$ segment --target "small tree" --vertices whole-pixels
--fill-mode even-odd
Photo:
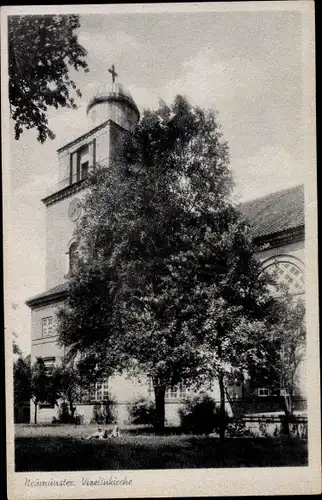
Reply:
[[[131,423],[140,425],[155,425],[155,406],[152,401],[142,396],[138,397],[128,404],[128,411],[131,419]]]
[[[204,393],[200,393],[190,398],[187,398],[183,405],[180,409],[179,412],[182,429],[186,432],[191,432],[195,434],[209,434],[214,431],[218,431],[222,426],[220,411],[215,402],[210,396]],[[226,412],[225,415],[225,426],[228,425],[229,418]]]
[[[281,393],[284,399],[284,410],[286,419],[292,418],[294,408],[294,396],[299,389],[298,382],[298,369],[300,364],[305,360],[306,353],[305,307],[302,300],[295,301],[286,290],[280,297],[280,310],[275,313],[279,320],[267,331],[266,353],[265,360],[259,371],[258,367],[253,370],[252,377],[254,383],[267,372],[273,388]]]
[[[37,416],[38,404],[41,402],[48,402],[53,403],[53,390],[51,381],[49,376],[48,376],[44,362],[41,358],[37,358],[36,362],[31,366],[31,398],[34,404],[34,423],[37,424]]]
[[[73,421],[76,409],[75,402],[79,394],[80,386],[80,379],[78,371],[76,367],[70,364],[65,361],[61,365],[55,366],[52,372],[51,376],[51,380],[54,396],[55,401],[62,399],[65,406],[68,410],[70,419]]]
[[[30,356],[24,357],[19,355],[19,358],[14,362],[13,367],[14,396],[14,408],[17,409],[22,404],[30,400],[31,396],[31,377],[30,360]]]
[[[300,363],[304,361],[306,354],[306,339],[305,316],[305,307],[303,301],[298,301],[295,303],[290,303],[287,309],[287,314],[283,319],[279,334],[280,348],[277,352],[277,357],[274,366],[276,372],[280,379],[280,384],[285,400],[285,414],[293,414],[294,408],[294,396],[299,387],[298,382],[297,373]]]
[[[108,424],[115,423],[116,421],[115,402],[114,398],[108,397],[103,401],[99,403],[95,403],[93,406],[93,416],[90,423],[104,424]]]
[[[25,16],[13,15],[8,17],[9,90],[11,116],[15,123],[15,138],[19,139],[24,129],[36,128],[38,132],[38,140],[42,143],[48,138],[53,139],[55,136],[48,126],[47,110],[51,107],[56,108],[60,107],[77,108],[76,103],[71,91],[75,90],[77,96],[81,97],[81,93],[69,75],[69,70],[82,68],[88,72],[88,66],[85,58],[87,54],[86,50],[78,43],[76,31],[79,26],[79,15],[47,15],[43,16],[31,15]]]

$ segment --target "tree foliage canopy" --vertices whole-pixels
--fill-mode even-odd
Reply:
[[[127,138],[120,153],[108,167],[97,167],[92,174],[90,190],[84,202],[84,214],[76,232],[79,260],[70,282],[70,292],[66,305],[59,313],[60,342],[69,348],[69,353],[97,358],[98,364],[111,370],[123,368],[152,379],[156,397],[156,412],[160,411],[160,420],[164,419],[164,394],[166,389],[180,382],[200,384],[223,377],[232,370],[241,371],[250,361],[259,362],[264,353],[260,346],[264,328],[274,320],[274,299],[267,286],[267,278],[255,257],[250,230],[231,200],[232,178],[228,166],[229,161],[228,148],[223,139],[214,113],[193,106],[179,95],[170,107],[162,103],[157,111],[146,111],[134,134]]]
[[[21,16],[15,15],[8,18],[9,86],[9,96],[11,116],[15,123],[15,138],[19,139],[24,129],[36,128],[38,132],[37,140],[42,143],[48,138],[53,139],[55,136],[48,126],[47,110],[51,107],[58,109],[59,107],[76,108],[75,97],[73,91],[80,97],[81,93],[69,75],[69,68],[89,70],[86,60],[87,51],[78,43],[75,31],[80,25],[78,15]]]

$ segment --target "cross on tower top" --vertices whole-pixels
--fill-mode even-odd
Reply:
[[[115,79],[118,75],[115,70],[115,66],[114,64],[107,70],[111,73],[112,77],[112,82],[115,83]]]

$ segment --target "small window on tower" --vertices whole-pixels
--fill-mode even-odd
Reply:
[[[84,179],[88,176],[89,160],[89,147],[87,144],[78,150],[77,159],[77,181],[83,180]]]
[[[95,164],[96,160],[96,142],[95,138],[90,142],[82,146],[72,153],[71,152],[70,167],[70,184],[74,184],[75,182],[79,182],[87,178],[89,174],[90,168]]]
[[[69,250],[69,273],[72,273],[75,269],[76,264],[77,260],[77,244],[78,243],[74,242],[70,245]]]

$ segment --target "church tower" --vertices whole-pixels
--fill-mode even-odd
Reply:
[[[57,338],[55,326],[55,312],[57,308],[67,298],[69,273],[72,267],[76,248],[76,244],[73,237],[75,228],[79,222],[82,214],[82,200],[88,188],[87,178],[90,171],[96,163],[108,166],[115,149],[124,135],[133,131],[139,120],[139,111],[130,93],[119,83],[115,82],[116,74],[114,64],[110,70],[112,77],[112,82],[99,88],[97,92],[90,101],[87,108],[87,118],[90,124],[89,131],[58,149],[58,181],[42,201],[46,207],[46,291],[28,300],[27,304],[31,309],[32,335],[31,342],[31,360],[32,364],[38,357],[42,357],[48,369],[55,364],[59,364],[64,354],[63,349],[57,345]]]

